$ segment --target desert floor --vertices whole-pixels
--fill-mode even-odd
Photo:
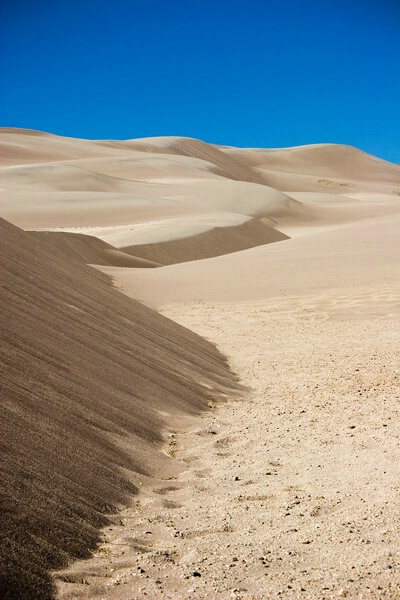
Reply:
[[[139,498],[135,507],[120,514],[120,524],[105,533],[105,540],[91,566],[87,563],[83,575],[98,598],[258,598],[396,598],[400,594],[399,515],[399,407],[399,356],[400,328],[397,290],[369,291],[354,296],[332,295],[328,299],[319,297],[290,298],[284,302],[242,303],[230,305],[193,304],[170,307],[162,312],[216,343],[250,392],[241,399],[219,406],[184,433],[169,432],[167,451],[182,462],[183,471],[177,478],[155,487]],[[83,584],[80,592],[86,597],[89,588]],[[97,576],[89,576],[92,568]]]

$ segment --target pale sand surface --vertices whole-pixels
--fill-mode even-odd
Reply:
[[[372,283],[389,284],[400,279],[400,217],[391,216],[371,221],[345,225],[339,229],[327,230],[240,252],[193,263],[184,263],[153,270],[138,270],[133,272],[128,269],[104,267],[104,271],[112,276],[119,289],[153,307],[158,307],[177,301],[188,301],[227,302],[253,300],[333,291],[341,288],[352,290],[355,294],[361,286],[367,288]]]
[[[140,498],[134,508],[120,513],[120,524],[104,532],[104,541],[94,559],[69,571],[67,578],[86,584],[64,584],[62,597],[135,598],[321,598],[398,598],[400,593],[399,512],[400,490],[399,442],[400,377],[399,350],[400,338],[399,299],[400,285],[377,285],[355,294],[348,290],[322,295],[230,304],[178,304],[163,309],[162,313],[216,343],[250,392],[241,400],[222,405],[193,425],[186,434],[170,429],[166,450],[182,463],[183,472],[166,486],[155,486]]]

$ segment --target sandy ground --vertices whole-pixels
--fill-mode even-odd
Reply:
[[[86,596],[91,586],[97,598],[320,598],[399,598],[400,592],[399,514],[400,486],[399,447],[400,331],[398,289],[377,289],[355,298],[344,291],[323,304],[320,297],[289,298],[280,309],[278,301],[229,305],[194,304],[173,306],[161,311],[216,343],[250,391],[243,400],[227,403],[193,425],[188,434],[170,432],[168,450],[182,462],[183,471],[177,479],[142,496],[135,507],[121,514],[121,524],[106,532],[106,541],[97,554],[97,567],[102,566],[103,578],[86,576],[87,585],[74,585],[74,597]]]

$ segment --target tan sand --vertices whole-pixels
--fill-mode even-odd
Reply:
[[[398,166],[367,154],[353,147],[333,144],[316,144],[291,148],[275,149],[223,149],[224,153],[241,160],[258,172],[262,174],[267,184],[281,190],[338,193],[349,193],[358,191],[390,193],[399,193],[399,177]]]
[[[113,526],[92,562],[76,567],[71,578],[82,583],[65,587],[66,597],[86,597],[90,588],[97,598],[199,598],[358,598],[398,598],[400,587],[399,531],[397,526],[399,499],[399,348],[400,334],[399,319],[382,310],[381,301],[387,290],[378,298],[368,298],[362,318],[348,302],[345,315],[332,306],[329,319],[314,302],[304,306],[294,297],[281,312],[278,304],[204,305],[181,305],[163,312],[216,342],[231,359],[231,364],[252,391],[247,400],[226,405],[185,434],[170,433],[169,448],[186,469],[170,486],[155,487],[138,502],[134,509],[120,512],[120,526]],[[381,320],[376,319],[376,311],[381,311]]]
[[[1,130],[5,166],[0,169],[2,215],[24,228],[50,230],[27,234],[4,224],[10,303],[4,361],[12,366],[7,383],[11,457],[10,501],[17,516],[31,503],[26,528],[12,526],[18,555],[22,532],[35,533],[35,515],[42,531],[48,529],[49,510],[56,508],[56,545],[51,537],[52,557],[86,556],[97,540],[101,542],[89,560],[78,561],[55,574],[59,598],[161,598],[201,600],[205,598],[269,599],[400,598],[399,507],[400,223],[400,168],[350,147],[326,145],[275,150],[229,148],[183,138],[152,138],[122,142],[76,140],[27,131]],[[159,310],[173,322],[110,289],[106,275],[83,265],[96,262],[122,292]],[[239,389],[216,348],[173,321],[217,344],[246,389]],[[134,254],[168,266],[149,269],[126,266]],[[14,572],[35,576],[31,549]],[[45,453],[33,452],[43,440],[51,440]],[[43,580],[46,565],[36,560]],[[19,487],[28,476],[34,485]],[[14,408],[23,397],[24,411]],[[34,499],[27,489],[39,490]]]
[[[143,270],[132,272],[126,269],[104,268],[114,279],[115,283],[127,293],[153,307],[165,306],[176,301],[237,302],[313,294],[330,294],[336,290],[357,294],[360,289],[367,290],[369,285],[385,285],[400,280],[400,216],[391,216],[298,237],[274,244],[211,259],[174,265],[151,271]]]

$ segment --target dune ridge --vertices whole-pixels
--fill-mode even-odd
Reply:
[[[155,261],[166,265],[191,261],[238,252],[245,249],[277,242],[288,239],[288,236],[256,219],[251,219],[240,225],[232,227],[219,227],[198,235],[170,241],[124,247],[121,249],[126,253],[151,261]]]

